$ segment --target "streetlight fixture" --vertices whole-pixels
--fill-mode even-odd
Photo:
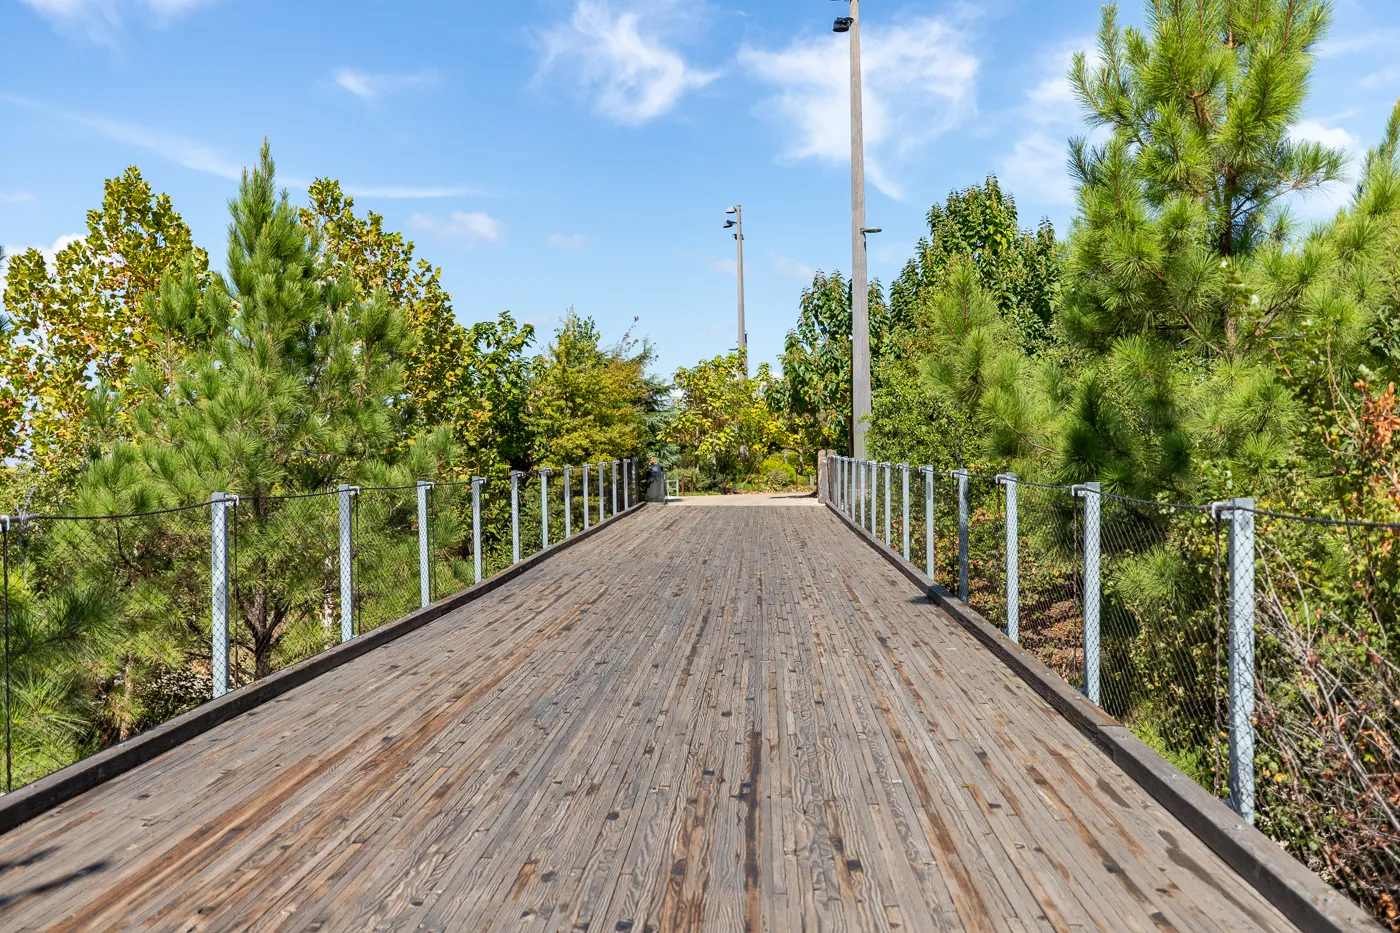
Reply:
[[[742,360],[746,376],[748,372],[747,363],[747,343],[745,319],[742,214],[742,205],[736,205],[726,210],[726,214],[733,215],[733,219],[726,219],[723,230],[734,229],[734,235],[737,245],[738,317],[738,338],[737,349]]]
[[[852,324],[852,453],[857,460],[867,459],[869,419],[871,412],[871,389],[866,234],[880,232],[878,228],[866,228],[865,223],[865,195],[863,145],[863,114],[859,30],[859,0],[849,0],[850,15],[836,19],[832,29],[837,33],[850,33],[850,86],[852,166],[852,246],[853,256],[851,286]]]

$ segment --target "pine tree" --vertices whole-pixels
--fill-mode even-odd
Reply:
[[[190,357],[178,375],[143,366],[133,376],[133,390],[140,395],[134,436],[91,465],[80,487],[79,507],[92,514],[111,514],[202,501],[218,490],[239,495],[234,637],[250,660],[239,676],[264,676],[277,662],[279,646],[290,637],[299,656],[333,638],[326,609],[334,589],[334,498],[278,498],[328,490],[340,482],[397,486],[433,474],[452,451],[447,431],[413,440],[412,407],[404,401],[404,362],[413,346],[404,309],[391,302],[384,288],[362,297],[342,268],[327,260],[316,233],[274,187],[274,164],[265,144],[257,167],[245,174],[232,203],[226,278],[217,275],[205,290],[189,275],[164,286],[152,314],[174,328],[215,334],[207,349]],[[164,622],[169,637],[187,638],[204,627],[200,618],[175,618]],[[160,643],[148,633],[131,632],[132,646]]]
[[[1148,4],[1148,31],[1119,30],[1115,7],[1105,7],[1097,67],[1078,54],[1070,73],[1091,125],[1107,128],[1111,137],[1099,147],[1072,140],[1071,165],[1079,185],[1079,213],[1071,237],[1060,326],[1079,365],[1061,433],[1056,471],[1062,478],[1100,478],[1111,487],[1141,495],[1185,494],[1214,469],[1196,458],[1215,456],[1246,467],[1237,479],[1277,474],[1296,451],[1294,421],[1300,409],[1251,325],[1258,296],[1292,262],[1288,199],[1341,179],[1345,162],[1342,152],[1289,138],[1289,129],[1301,118],[1314,49],[1326,30],[1330,7],[1319,0],[1269,0],[1248,4],[1201,0]]]

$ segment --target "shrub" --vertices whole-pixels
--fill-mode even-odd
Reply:
[[[784,458],[778,455],[774,455],[764,460],[758,471],[758,479],[764,489],[771,490],[784,490],[793,488],[796,484],[796,470],[786,462]]]

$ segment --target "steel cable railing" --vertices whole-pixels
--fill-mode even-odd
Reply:
[[[5,791],[12,790],[180,713],[396,620],[563,541],[640,501],[637,462],[629,458],[584,471],[582,465],[520,473],[508,478],[452,478],[395,485],[353,486],[296,494],[245,496],[216,493],[204,504],[106,515],[32,515],[0,518],[3,587]],[[592,485],[584,516],[584,480]]]
[[[1103,491],[1096,482],[1063,487],[917,466],[910,475],[933,475],[933,527],[934,560],[919,543],[920,505],[927,516],[928,484],[892,485],[896,529],[909,509],[910,547],[905,551],[902,529],[890,543],[896,552],[981,613],[1187,774],[1352,897],[1382,915],[1400,900],[1400,531],[1397,523],[1297,516],[1257,507],[1251,498],[1197,505],[1144,500]],[[825,495],[844,515],[885,541],[878,497],[869,493],[869,465],[838,456],[825,465],[834,479]]]

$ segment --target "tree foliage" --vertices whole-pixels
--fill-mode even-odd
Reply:
[[[816,272],[811,285],[803,290],[797,326],[788,333],[780,360],[781,375],[768,382],[764,392],[770,408],[779,415],[803,464],[814,466],[816,453],[822,449],[850,450],[852,442],[851,349],[852,330],[851,285],[839,273]],[[888,348],[893,321],[879,282],[871,283],[868,298],[871,356],[878,361]]]
[[[689,460],[725,487],[751,473],[770,451],[786,446],[789,437],[764,399],[764,388],[772,379],[766,363],[760,367],[758,377],[748,377],[744,358],[736,352],[677,370],[674,381],[678,397],[670,434]]]
[[[641,415],[648,404],[650,392],[644,375],[653,354],[650,348],[625,335],[615,347],[603,348],[598,327],[591,319],[578,316],[571,307],[562,319],[552,341],[536,361],[527,417],[535,462],[556,467],[599,459],[620,459],[640,450],[644,425]]]
[[[406,351],[404,362],[404,386],[413,407],[413,420],[421,426],[439,424],[449,417],[455,400],[466,390],[463,384],[471,334],[455,319],[450,298],[441,285],[441,269],[415,256],[415,245],[398,232],[385,231],[382,216],[371,211],[362,218],[355,215],[353,199],[343,194],[339,182],[326,178],[314,180],[308,192],[310,205],[300,210],[301,223],[318,233],[331,276],[346,275],[365,299],[381,288],[389,303],[403,310],[413,341]]]
[[[981,287],[991,294],[1012,328],[1012,334],[1029,354],[1037,352],[1051,339],[1050,329],[1060,274],[1060,249],[1049,221],[1043,219],[1035,232],[1020,228],[1014,197],[1003,191],[995,175],[988,175],[985,184],[950,193],[945,203],[933,205],[927,215],[928,235],[920,239],[914,254],[890,289],[891,314],[896,327],[910,327],[923,296],[949,286],[954,263],[970,264]]]
[[[990,175],[983,184],[955,191],[928,212],[929,235],[920,240],[914,256],[891,289],[891,318],[895,322],[886,343],[889,349],[876,360],[871,443],[878,456],[915,460],[944,468],[985,465],[989,460],[1039,444],[1025,412],[1016,410],[1016,381],[1026,375],[1022,357],[1053,358],[1059,350],[1053,325],[1064,255],[1047,220],[1034,231],[1020,229],[1014,198]],[[974,416],[983,402],[1000,404],[1001,409],[986,420]]]
[[[507,313],[466,328],[456,321],[438,269],[415,257],[413,245],[372,213],[360,217],[333,180],[315,182],[308,207],[297,208],[277,186],[267,145],[231,200],[225,274],[213,273],[165,195],[154,195],[135,169],[108,183],[103,206],[89,215],[89,237],[61,251],[52,270],[35,250],[16,259],[5,298],[13,319],[0,335],[0,374],[14,440],[6,452],[17,476],[45,478],[44,495],[30,510],[96,518],[26,518],[10,536],[13,702],[4,711],[14,729],[17,775],[23,783],[180,712],[210,695],[210,656],[210,495],[222,491],[239,496],[230,533],[232,680],[236,687],[323,649],[340,638],[337,483],[367,487],[356,503],[355,625],[378,625],[417,607],[417,581],[402,572],[417,556],[413,482],[446,479],[430,528],[443,593],[471,582],[469,486],[449,483],[479,475],[488,479],[482,521],[487,570],[509,554],[508,472],[541,466],[638,456],[655,439],[666,387],[646,372],[652,350],[628,335],[606,347],[596,323],[569,312],[548,348],[534,352],[535,331]]]
[[[1289,216],[1290,205],[1344,175],[1343,153],[1296,139],[1315,49],[1327,26],[1331,6],[1318,0],[1171,0],[1148,3],[1146,30],[1119,29],[1116,8],[1105,8],[1097,61],[1078,55],[1070,72],[1090,126],[1106,132],[1101,144],[1071,140],[1070,165],[1077,184],[1077,213],[1066,245],[1038,253],[1046,273],[1028,277],[1000,251],[1010,228],[1005,197],[989,189],[962,193],[929,219],[939,225],[891,292],[899,351],[885,355],[877,385],[873,438],[878,456],[1068,484],[1095,480],[1133,500],[1108,500],[1104,520],[1103,657],[1107,708],[1208,788],[1220,782],[1219,735],[1208,716],[1224,672],[1219,659],[1221,581],[1208,518],[1151,504],[1251,496],[1267,510],[1386,522],[1400,520],[1400,486],[1393,466],[1400,423],[1395,399],[1400,235],[1400,104],[1363,164],[1350,201],[1332,220],[1303,231]],[[1334,883],[1397,925],[1396,848],[1389,802],[1400,761],[1400,722],[1393,714],[1400,577],[1393,532],[1318,528],[1259,515],[1258,825]],[[1065,541],[1073,541],[1073,515],[1032,494],[1022,529],[1022,631],[1047,658],[1077,650],[1072,626],[1056,646],[1040,607],[1066,599]],[[1001,562],[1000,546],[973,535],[973,566]],[[1024,299],[1027,280],[1046,303]]]
[[[30,249],[10,258],[4,297],[6,318],[0,337],[0,457],[24,461],[24,484],[39,483],[49,495],[71,480],[85,458],[106,449],[124,431],[129,412],[124,409],[102,411],[104,431],[94,433],[89,416],[89,392],[99,383],[117,391],[125,388],[132,369],[142,362],[171,371],[184,351],[179,332],[153,310],[160,288],[170,269],[202,286],[207,280],[207,253],[193,245],[190,231],[165,194],[156,195],[134,165],[118,177],[105,181],[101,206],[87,213],[87,235],[58,250],[51,267],[40,250]]]

